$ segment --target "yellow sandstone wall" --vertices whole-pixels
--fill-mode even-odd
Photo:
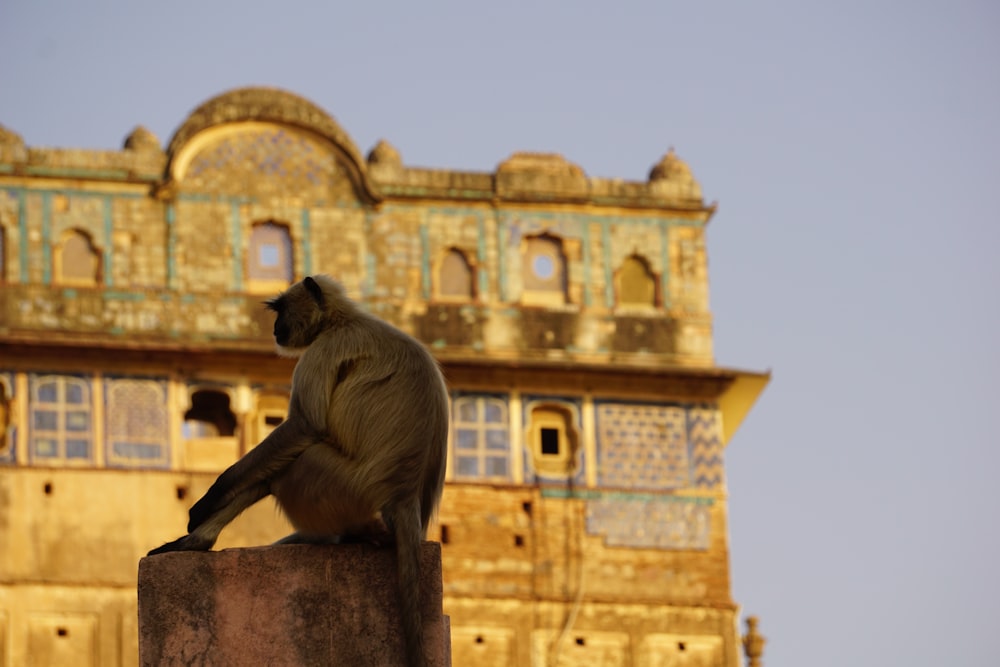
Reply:
[[[515,153],[490,174],[406,167],[393,147],[382,141],[365,159],[333,118],[307,100],[271,89],[242,89],[208,100],[186,118],[165,148],[148,130],[135,129],[119,152],[32,148],[0,126],[0,664],[135,665],[136,661],[136,562],[146,551],[183,533],[187,510],[224,468],[258,442],[283,417],[293,362],[276,358],[263,299],[308,274],[330,273],[370,310],[423,340],[443,363],[454,407],[447,490],[430,538],[442,541],[445,612],[451,616],[455,665],[737,665],[736,608],[730,594],[723,447],[768,378],[714,367],[704,231],[712,212],[687,166],[670,151],[642,182],[592,178],[560,155]],[[264,501],[227,528],[216,548],[268,544],[291,531],[270,501]],[[222,401],[232,433],[199,435],[207,420],[195,416],[197,391]],[[558,453],[541,451],[542,428],[558,433]],[[276,261],[283,274],[262,271]]]

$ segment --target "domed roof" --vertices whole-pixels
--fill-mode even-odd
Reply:
[[[682,160],[677,156],[673,147],[671,147],[658,163],[652,167],[649,176],[649,182],[660,180],[694,180],[690,167]]]
[[[266,87],[247,87],[226,92],[203,103],[192,112],[177,130],[171,140],[167,150],[172,157],[193,137],[201,131],[217,125],[246,121],[273,122],[299,127],[326,138],[343,151],[359,166],[363,164],[360,152],[347,134],[331,116],[321,108],[307,99],[281,89]]]
[[[7,146],[17,145],[24,146],[23,138],[18,134],[2,125],[0,125],[0,145]]]
[[[394,168],[398,168],[402,166],[401,155],[397,149],[384,139],[381,139],[371,150],[368,155],[368,164]]]
[[[657,193],[671,198],[692,199],[701,199],[701,192],[700,185],[695,179],[689,166],[677,156],[672,146],[659,162],[653,166],[649,174],[649,181],[651,189]]]
[[[226,92],[203,103],[192,112],[176,131],[167,147],[168,161],[166,172],[168,181],[183,176],[174,170],[184,171],[190,157],[185,149],[188,144],[196,145],[195,136],[202,132],[222,125],[249,122],[274,123],[300,129],[326,140],[347,170],[351,179],[365,196],[376,201],[379,196],[376,188],[369,178],[361,153],[347,134],[327,112],[309,100],[284,90],[266,87],[247,87]]]
[[[135,128],[125,139],[123,147],[125,149],[139,152],[152,151],[160,152],[162,149],[159,138],[147,128],[140,125]]]

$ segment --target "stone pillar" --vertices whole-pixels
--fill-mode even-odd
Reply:
[[[179,665],[345,665],[353,667],[406,665],[398,603],[394,549],[362,545],[285,545],[206,552],[175,552],[144,558],[139,562],[138,595],[140,664],[144,666]],[[425,542],[422,548],[422,612],[425,642],[431,667],[450,667],[450,632],[442,610],[440,544]]]

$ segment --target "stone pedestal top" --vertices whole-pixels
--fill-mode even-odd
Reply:
[[[138,588],[140,663],[146,665],[324,665],[375,666],[406,665],[398,603],[395,551],[363,545],[284,545],[208,552],[176,552],[143,558],[139,564]],[[445,667],[450,664],[448,628],[442,613],[441,545],[427,542],[422,549],[422,611],[426,644],[433,667]]]

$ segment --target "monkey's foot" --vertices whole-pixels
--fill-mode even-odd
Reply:
[[[205,551],[210,550],[214,543],[205,539],[192,534],[188,534],[171,542],[167,543],[160,547],[152,550],[148,552],[147,556],[176,551]]]
[[[275,545],[315,544],[337,544],[339,540],[338,536],[308,536],[295,532],[273,543]]]

